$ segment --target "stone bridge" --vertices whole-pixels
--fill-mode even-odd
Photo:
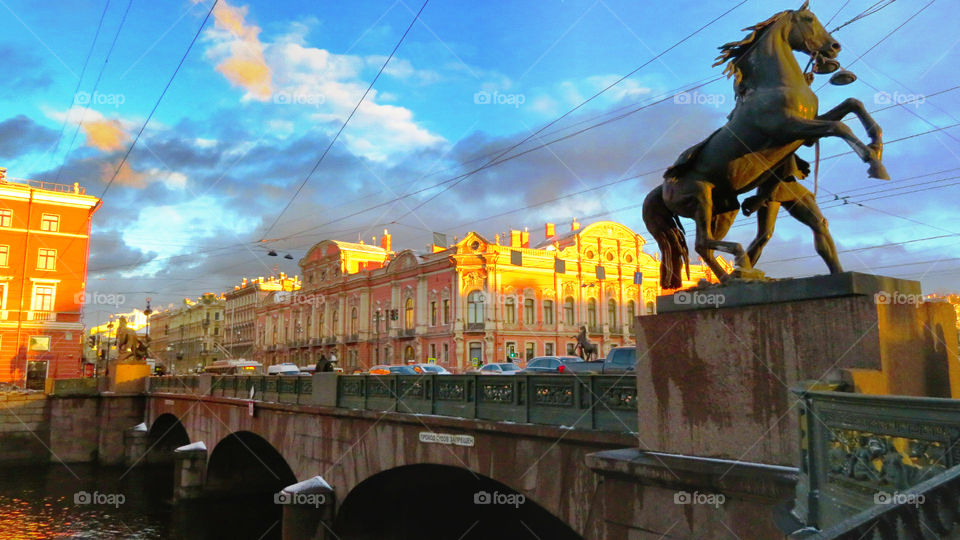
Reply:
[[[548,416],[563,426],[395,412],[417,403],[397,400],[382,409],[374,403],[377,392],[370,387],[367,399],[370,410],[348,409],[312,396],[329,390],[341,400],[351,398],[335,386],[324,389],[320,374],[312,380],[240,377],[211,381],[209,375],[189,379],[153,378],[145,409],[146,424],[128,431],[128,462],[176,460],[176,497],[277,493],[290,485],[320,476],[330,487],[325,506],[305,516],[294,508],[284,508],[284,537],[325,538],[324,532],[337,531],[328,538],[423,538],[424,519],[428,519],[437,538],[458,538],[470,531],[468,538],[518,537],[563,538],[606,538],[600,476],[589,467],[587,456],[599,452],[638,446],[630,430],[635,421],[635,404],[618,431],[568,427],[578,425],[578,417],[597,417],[587,406]],[[511,378],[506,387],[503,378],[493,378],[501,392],[511,389],[543,393],[534,377]],[[328,386],[359,381],[369,384],[396,383],[398,378],[334,377],[325,379]],[[545,414],[523,404],[524,398],[515,397],[512,412],[527,417]],[[592,403],[590,388],[576,390],[577,404]],[[547,381],[573,382],[574,378],[547,377]],[[299,387],[285,394],[282,385],[292,383]],[[623,384],[633,388],[633,377],[626,377]],[[620,382],[618,377],[606,377],[606,382]],[[255,399],[249,399],[251,385]]]

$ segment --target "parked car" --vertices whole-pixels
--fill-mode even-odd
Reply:
[[[583,363],[582,358],[575,356],[543,356],[537,357],[530,360],[523,372],[535,374],[554,373],[565,373],[570,365],[579,363]]]
[[[421,364],[414,364],[410,366],[414,369],[414,371],[420,374],[426,374],[449,375],[452,373],[445,368],[437,364],[429,363],[425,363]]]
[[[373,375],[419,375],[410,365],[378,365],[370,368],[366,373]]]
[[[587,374],[591,373],[602,374],[613,374],[631,372],[635,371],[636,355],[636,346],[625,346],[612,348],[606,359],[587,362],[574,363],[569,366],[569,372],[580,374]]]
[[[506,362],[504,363],[493,363],[484,365],[479,369],[472,372],[484,375],[513,375],[521,372],[523,370],[514,363]]]
[[[268,366],[267,371],[267,375],[298,376],[300,373],[300,369],[296,364],[290,363],[282,363]]]

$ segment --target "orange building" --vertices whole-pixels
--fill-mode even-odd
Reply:
[[[81,315],[87,269],[90,230],[93,213],[99,208],[100,200],[85,193],[77,184],[66,185],[5,177],[5,169],[0,169],[0,381],[42,389],[46,378],[78,377],[81,373],[83,329]]]
[[[342,366],[348,369],[383,363],[433,362],[461,371],[477,361],[485,363],[513,360],[522,365],[533,356],[571,353],[579,326],[584,325],[604,356],[614,346],[630,344],[629,327],[634,316],[652,313],[659,289],[659,261],[641,250],[645,240],[622,224],[606,221],[583,227],[574,220],[569,231],[557,234],[554,224],[546,224],[543,240],[532,248],[526,231],[512,231],[506,244],[498,237],[490,240],[472,231],[450,246],[434,246],[430,252],[418,254],[410,250],[392,252],[390,235],[386,233],[379,245],[325,240],[312,247],[301,261],[302,288],[296,292],[273,293],[257,312],[256,357],[268,364],[287,361],[303,365],[316,362],[320,355],[335,352]],[[712,277],[705,265],[693,265],[687,287]]]

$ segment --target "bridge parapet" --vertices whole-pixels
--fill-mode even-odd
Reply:
[[[817,538],[847,538],[852,531],[866,531],[881,523],[886,527],[899,521],[919,526],[950,509],[949,530],[960,513],[960,500],[954,494],[949,501],[940,496],[960,485],[960,400],[940,398],[866,395],[842,392],[823,392],[795,390],[803,402],[800,418],[802,459],[794,513],[800,521],[815,530],[824,530]],[[931,532],[944,528],[938,523],[929,527]]]
[[[151,377],[149,392],[206,395],[281,403],[445,416],[476,419],[561,426],[573,429],[597,430],[633,433],[637,432],[637,398],[635,377],[619,375],[529,375],[507,376],[459,375],[343,375],[324,373],[311,376],[223,376]]]

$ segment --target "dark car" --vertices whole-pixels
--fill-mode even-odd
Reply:
[[[526,373],[532,373],[536,374],[547,373],[564,373],[567,369],[569,365],[583,363],[583,361],[580,357],[572,356],[542,356],[533,358],[527,363],[527,367],[523,371]]]
[[[606,359],[570,365],[569,372],[581,374],[587,374],[591,373],[600,374],[612,374],[630,372],[635,371],[636,355],[636,346],[624,346],[611,349]]]

